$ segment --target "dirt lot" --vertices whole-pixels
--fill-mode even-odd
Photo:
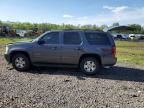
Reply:
[[[35,108],[43,108],[47,107],[54,108],[95,108],[95,107],[102,108],[108,107],[113,108],[144,108],[144,69],[142,66],[138,66],[126,64],[118,64],[114,67],[110,69],[103,69],[98,75],[92,76],[87,76],[81,73],[76,69],[49,68],[36,68],[28,72],[18,72],[11,68],[11,66],[8,66],[4,59],[2,50],[1,49],[0,60],[0,108],[15,108],[19,107],[30,108],[34,107]]]

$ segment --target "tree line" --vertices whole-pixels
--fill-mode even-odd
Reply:
[[[94,24],[95,25],[88,24],[90,25],[80,25],[64,24],[59,24],[43,23],[37,23],[21,22],[8,22],[0,21],[0,26],[7,26],[11,29],[19,29],[28,30],[32,30],[36,29],[45,31],[50,30],[54,30],[69,29],[79,29],[94,30],[103,30],[103,29],[112,27],[119,26],[120,24],[116,22],[109,26],[108,25],[104,25],[98,26]],[[134,31],[129,32],[131,33],[139,33],[144,34],[144,26],[142,26],[138,24],[129,24],[131,25],[127,25],[129,26],[135,29],[134,30]]]

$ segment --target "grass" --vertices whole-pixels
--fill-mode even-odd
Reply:
[[[117,54],[118,62],[124,63],[124,62],[128,63],[132,63],[140,65],[144,65],[144,42],[134,42],[122,41],[118,41],[116,42],[117,50]]]
[[[137,42],[121,41],[116,41],[117,50],[117,54],[118,62],[121,63],[131,63],[140,65],[144,65],[144,42]],[[0,38],[0,45],[5,45],[9,43],[12,43],[18,41],[23,41],[32,40],[32,38]],[[1,49],[0,52],[4,51],[4,49]]]
[[[141,41],[142,42],[132,41],[116,41],[116,45],[119,47],[139,47],[137,48],[142,47],[140,48],[144,47],[144,40],[143,42]]]
[[[0,45],[5,45],[9,43],[13,43],[19,41],[23,41],[32,40],[32,38],[5,38],[1,37],[0,40]]]

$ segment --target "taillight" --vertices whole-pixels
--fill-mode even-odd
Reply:
[[[113,47],[112,50],[112,54],[115,58],[116,56],[116,47]]]

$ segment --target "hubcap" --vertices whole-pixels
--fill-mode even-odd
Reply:
[[[84,68],[86,72],[94,72],[96,69],[96,65],[94,61],[86,61],[84,65]]]
[[[25,58],[19,57],[15,59],[15,63],[16,67],[20,68],[24,68],[26,63],[24,59]]]

